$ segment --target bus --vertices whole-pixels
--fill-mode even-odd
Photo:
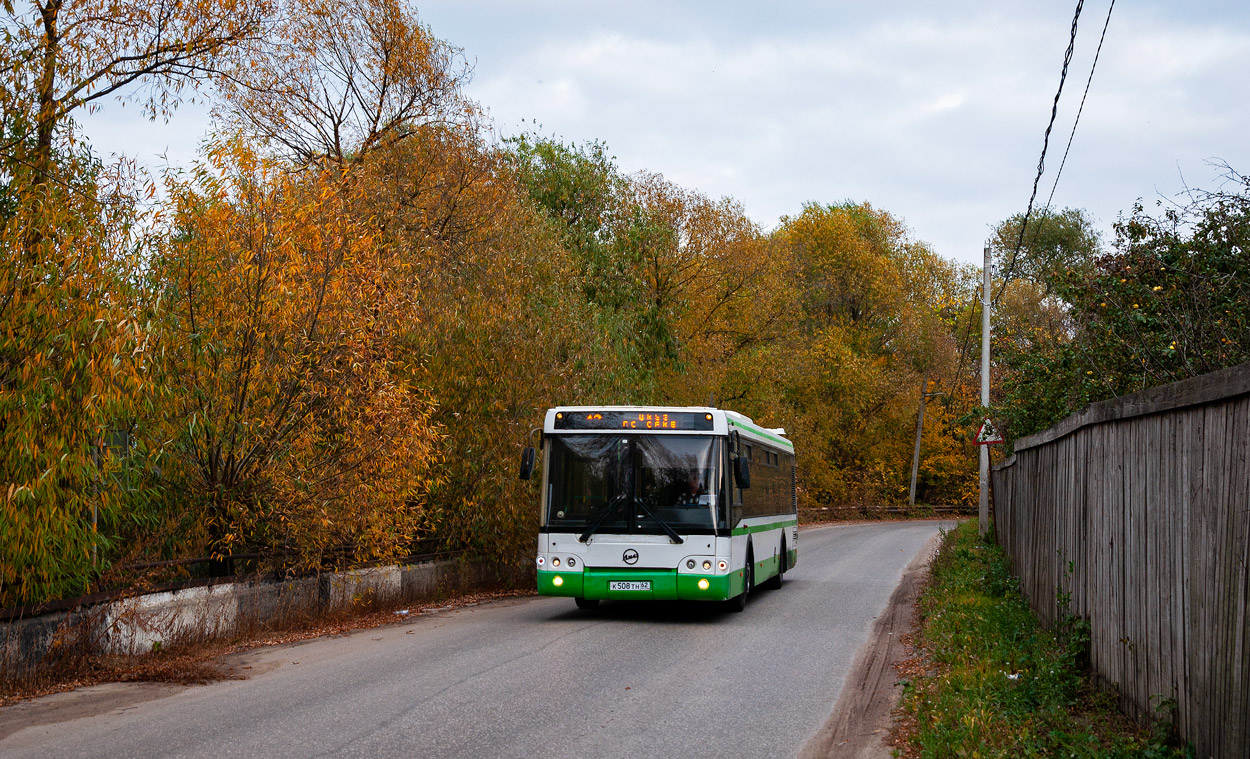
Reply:
[[[539,595],[572,597],[579,608],[593,608],[602,600],[678,600],[726,602],[732,610],[741,611],[756,583],[780,589],[785,573],[797,564],[797,504],[794,448],[782,429],[763,428],[737,412],[705,407],[564,406],[547,410],[539,439],[541,504],[536,564]],[[536,470],[536,451],[530,446],[522,452],[520,478],[530,480]]]

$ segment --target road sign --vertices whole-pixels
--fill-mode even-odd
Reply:
[[[986,445],[1001,444],[1005,441],[988,417],[985,417],[973,443],[980,445]]]

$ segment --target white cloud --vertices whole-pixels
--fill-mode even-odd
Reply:
[[[488,108],[504,135],[539,123],[543,132],[576,141],[604,140],[626,171],[651,170],[713,197],[732,194],[766,228],[807,201],[866,200],[901,217],[942,255],[977,262],[989,226],[1025,207],[1071,23],[1069,5],[912,0],[881,4],[643,0],[622,4],[537,0],[528,3],[430,0],[419,7],[436,34],[464,47],[477,69],[468,93]],[[1212,184],[1216,175],[1203,162],[1215,156],[1250,170],[1250,148],[1243,131],[1250,118],[1250,8],[1240,2],[1117,4],[1084,113],[1055,198],[1056,205],[1087,208],[1108,226],[1135,198],[1180,190],[1179,167],[1195,185]],[[180,111],[169,126],[140,123],[138,112],[109,107],[88,125],[97,149],[151,154],[167,146],[174,158],[192,155],[206,125],[202,112]],[[1063,152],[1106,13],[1106,0],[1087,4],[1039,192],[1044,203]]]

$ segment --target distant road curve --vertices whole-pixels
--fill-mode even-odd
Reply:
[[[757,590],[741,615],[701,605],[605,603],[595,612],[580,612],[569,599],[526,597],[423,616],[395,626],[248,652],[230,660],[244,679],[193,687],[111,684],[0,709],[0,754],[8,759],[63,757],[576,757],[780,757],[796,755],[829,717],[855,653],[911,560],[945,522],[844,523],[800,532],[800,559],[780,590]]]

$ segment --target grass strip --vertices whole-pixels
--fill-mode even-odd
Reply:
[[[946,535],[932,565],[931,581],[919,600],[920,628],[916,636],[917,657],[899,668],[906,678],[894,755],[911,758],[993,757],[1192,758],[1191,750],[1176,747],[1169,722],[1162,720],[1147,728],[1136,725],[1115,709],[1116,694],[1093,687],[1081,671],[1090,640],[1086,621],[1070,616],[1054,632],[1042,629],[1019,590],[1002,548],[979,537],[975,520],[968,520]]]

